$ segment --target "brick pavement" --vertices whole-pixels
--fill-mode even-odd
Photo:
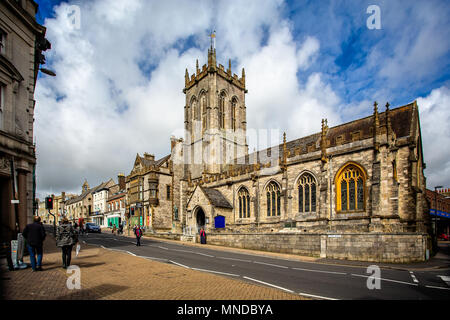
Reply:
[[[103,249],[98,247],[82,244],[79,256],[75,258],[75,249],[72,258],[72,265],[80,266],[81,274],[81,289],[68,290],[66,283],[70,274],[61,268],[61,254],[50,234],[44,244],[43,272],[32,272],[31,268],[9,272],[4,261],[1,266],[3,290],[1,299],[14,300],[160,300],[287,300],[303,300],[307,298],[280,290],[176,266],[129,255],[125,253]],[[28,255],[23,261],[29,263]]]

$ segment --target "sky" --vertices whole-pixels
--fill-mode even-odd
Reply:
[[[231,58],[232,71],[240,76],[244,66],[246,75],[247,128],[285,131],[288,141],[320,131],[322,118],[326,118],[330,127],[373,114],[373,101],[378,101],[382,112],[387,101],[394,108],[417,100],[419,107],[427,187],[432,190],[437,184],[450,189],[450,18],[450,2],[433,0],[402,1],[319,1],[247,0],[199,1],[107,0],[76,1],[36,0],[40,7],[35,19],[47,28],[46,36],[53,47],[44,53],[46,57],[45,67],[57,73],[56,78],[40,73],[35,92],[35,135],[37,154],[37,196],[42,198],[49,194],[80,193],[84,179],[92,187],[112,178],[117,182],[117,173],[130,174],[136,154],[151,153],[158,159],[170,153],[170,136],[182,137],[185,97],[183,93],[185,68],[191,74],[195,72],[196,58],[201,66],[206,63],[211,31],[216,30],[217,62],[227,67]],[[261,149],[264,145],[249,145],[250,151]],[[274,146],[282,141],[271,141]]]

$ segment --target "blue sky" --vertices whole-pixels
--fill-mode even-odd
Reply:
[[[116,176],[118,172],[129,173],[136,153],[151,152],[160,158],[169,152],[168,138],[182,126],[184,68],[194,72],[197,57],[201,66],[206,62],[206,53],[209,43],[208,32],[215,27],[218,62],[227,66],[230,58],[236,74],[245,66],[249,91],[246,100],[248,125],[255,128],[278,128],[286,132],[289,140],[318,131],[321,119],[326,117],[330,126],[371,114],[374,99],[383,107],[388,100],[393,108],[419,99],[428,179],[430,185],[438,183],[450,187],[450,152],[435,153],[435,148],[450,143],[449,121],[450,35],[450,3],[446,1],[218,1],[65,1],[39,1],[38,22],[47,26],[47,36],[53,47],[47,54],[47,67],[57,72],[57,78],[41,77],[36,91],[37,103],[42,105],[36,117],[46,123],[46,108],[52,108],[61,119],[58,139],[37,124],[38,155],[53,159],[55,144],[64,155],[59,163],[39,161],[38,170],[42,176],[38,188],[43,192],[78,191],[85,177],[95,185]],[[140,124],[143,129],[136,133],[135,143],[127,143],[126,130],[119,130],[113,138],[107,129],[128,120]],[[52,166],[73,166],[73,175],[69,177],[60,176],[59,180],[43,178]],[[81,28],[75,30],[67,22],[67,9],[72,3],[80,7]],[[371,14],[366,12],[370,4],[380,7],[381,29],[368,29],[367,21]],[[111,139],[128,144],[118,157]],[[109,166],[98,164],[112,158]],[[167,112],[162,115],[157,111],[162,106]],[[274,104],[281,113],[274,115]],[[86,146],[85,151],[79,152],[80,145]],[[441,124],[440,131],[432,124]],[[289,112],[293,117],[280,116]],[[69,156],[76,151],[77,157]]]

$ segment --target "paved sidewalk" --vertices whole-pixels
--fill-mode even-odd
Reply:
[[[71,274],[61,267],[61,252],[55,245],[53,235],[48,235],[44,244],[43,272],[32,272],[30,267],[23,270],[7,271],[6,259],[1,260],[2,299],[13,300],[161,300],[298,300],[306,300],[307,298],[280,290],[253,284],[246,282],[184,268],[129,255],[125,253],[103,249],[81,243],[81,250],[77,258],[74,249],[72,257],[72,265],[80,266],[81,274],[81,289],[68,289],[66,284]],[[24,262],[29,263],[29,257],[25,256]]]

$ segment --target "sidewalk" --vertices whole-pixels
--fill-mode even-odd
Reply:
[[[3,289],[1,299],[16,300],[187,300],[307,300],[308,298],[282,291],[241,281],[150,260],[81,243],[81,250],[77,258],[74,250],[72,256],[72,265],[80,266],[81,274],[81,289],[68,289],[66,283],[71,274],[61,267],[61,254],[60,249],[56,247],[54,239],[49,233],[44,244],[43,272],[32,272],[30,268],[8,272],[6,259],[0,260],[1,277]],[[29,257],[25,256],[24,262],[29,263]]]

